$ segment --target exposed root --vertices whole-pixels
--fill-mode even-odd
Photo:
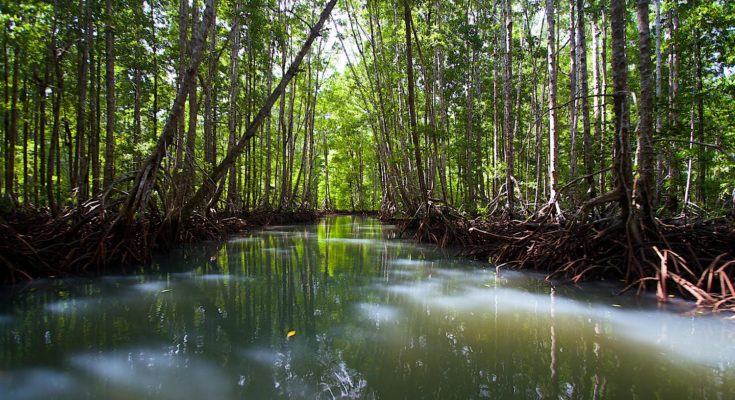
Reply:
[[[459,248],[462,255],[483,259],[495,264],[505,264],[516,269],[530,269],[548,272],[548,279],[560,279],[575,282],[590,280],[610,279],[624,282],[628,289],[635,287],[639,290],[655,290],[660,301],[664,302],[676,293],[714,311],[735,311],[735,286],[733,282],[735,275],[735,230],[730,220],[705,221],[689,224],[669,224],[659,221],[655,221],[656,232],[647,232],[641,239],[629,240],[625,223],[617,218],[604,218],[589,222],[582,222],[577,218],[568,223],[510,221],[506,219],[469,219],[449,207],[440,207],[429,203],[425,212],[413,219],[401,221],[399,225],[405,230],[412,230],[419,241],[431,242],[443,247],[452,246]]]
[[[68,210],[56,217],[47,212],[27,211],[0,218],[0,284],[10,284],[39,277],[91,273],[96,273],[112,266],[121,266],[148,262],[153,251],[169,248],[177,243],[219,239],[233,233],[242,231],[251,227],[270,224],[314,221],[320,214],[309,210],[278,212],[262,210],[246,214],[221,216],[215,215],[208,217],[195,213],[188,219],[174,225],[162,219],[158,214],[152,213],[131,224],[114,224],[115,215],[104,210],[96,200],[91,200],[80,207]]]

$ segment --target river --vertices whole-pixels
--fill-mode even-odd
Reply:
[[[0,398],[5,399],[231,399],[251,398],[502,399],[570,398],[589,399],[735,399],[735,326],[731,320],[694,313],[688,304],[675,300],[662,308],[652,297],[617,296],[618,284],[549,285],[541,275],[499,270],[397,236],[396,228],[369,218],[342,216],[326,218],[315,224],[273,227],[226,240],[184,246],[127,275],[41,280],[22,287],[5,288],[0,296]]]

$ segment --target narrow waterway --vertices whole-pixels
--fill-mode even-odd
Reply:
[[[618,286],[599,284],[581,287],[561,285],[554,289],[538,275],[501,271],[422,245],[396,238],[396,230],[369,218],[331,217],[312,225],[274,227],[222,242],[191,245],[170,254],[134,275],[38,281],[24,288],[5,289],[0,298],[0,399],[187,399],[350,398],[411,399],[536,398],[625,399],[735,399],[735,323],[723,319],[682,312],[689,309],[675,302],[662,310],[653,299],[613,295]]]

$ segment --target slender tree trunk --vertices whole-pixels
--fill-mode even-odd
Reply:
[[[404,10],[405,33],[407,70],[408,101],[411,135],[413,146],[414,157],[416,165],[417,175],[420,193],[419,200],[424,204],[426,203],[428,194],[426,188],[423,165],[421,158],[421,151],[417,126],[417,121],[415,107],[415,97],[414,88],[415,84],[413,70],[413,59],[411,37],[411,26],[412,22],[410,0],[403,0]]]
[[[140,167],[141,157],[139,153],[139,144],[141,140],[142,130],[141,112],[142,94],[142,74],[140,66],[135,66],[133,73],[133,91],[134,89],[133,97],[133,130],[132,135],[134,151],[133,157],[134,167],[136,168]]]
[[[570,98],[569,107],[570,129],[570,179],[575,179],[578,175],[578,152],[577,148],[578,136],[578,107],[579,101],[578,97],[580,96],[577,75],[579,62],[578,59],[576,37],[576,0],[569,0],[570,15],[568,35],[569,33],[570,61],[570,69],[569,73],[570,79]],[[571,202],[576,203],[578,199],[578,191],[573,187],[570,191]]]
[[[699,145],[698,152],[697,197],[702,207],[706,207],[707,198],[706,187],[707,163],[706,156],[705,135],[704,101],[703,80],[703,67],[701,46],[699,37],[700,33],[699,29],[695,29],[694,33],[695,37],[696,77],[695,81],[697,93],[697,118],[698,124],[697,128]]]
[[[263,203],[269,209],[271,205],[271,183],[272,179],[271,175],[272,165],[272,115],[269,113],[266,120],[265,137],[266,135],[266,155],[265,178],[265,193]],[[268,53],[269,51],[268,65],[266,73],[267,75],[267,91],[269,94],[272,90],[273,76],[273,64],[275,49],[273,40],[269,40]]]
[[[179,121],[182,119],[186,98],[189,92],[189,86],[194,85],[204,46],[204,40],[211,25],[214,11],[214,0],[207,0],[205,11],[192,47],[191,59],[186,72],[183,76],[172,107],[171,112],[167,120],[162,133],[158,140],[154,149],[140,169],[126,200],[125,206],[121,212],[121,221],[126,222],[132,220],[136,212],[140,212],[146,207],[157,176],[157,172],[169,146],[175,138]]]
[[[585,170],[587,186],[587,196],[592,199],[596,194],[596,187],[593,174],[594,168],[594,160],[592,152],[591,127],[590,118],[588,93],[589,89],[587,66],[586,38],[585,31],[584,0],[577,0],[577,17],[576,32],[577,54],[579,60],[578,67],[579,95],[581,103],[581,107],[583,130],[583,161]]]
[[[27,85],[27,79],[23,79],[23,89],[20,95],[21,96],[20,100],[23,105],[23,142],[22,146],[23,158],[23,205],[29,205],[29,185],[31,180],[35,180],[35,174],[31,177],[28,170],[28,150],[29,128],[29,121],[30,115]]]
[[[188,41],[188,28],[189,8],[188,10],[189,0],[179,0],[179,68],[177,80],[177,90],[183,86],[182,84],[187,71]],[[176,141],[175,171],[182,168],[184,156],[184,139],[186,135],[185,129],[186,129],[184,117],[178,119]],[[175,177],[179,178],[181,174],[174,174]]]
[[[269,114],[273,105],[283,92],[286,86],[296,73],[305,55],[309,50],[313,42],[320,32],[324,23],[329,16],[336,3],[337,0],[330,0],[326,5],[317,22],[311,29],[307,38],[304,44],[277,86],[270,94],[258,113],[250,123],[244,133],[240,138],[235,148],[231,149],[219,165],[213,170],[210,180],[206,180],[185,206],[182,211],[181,216],[185,218],[197,207],[201,205],[211,194],[216,186],[215,182],[218,182],[229,168],[237,159],[242,151],[246,143],[257,133],[260,126]]]
[[[4,135],[2,148],[2,152],[4,156],[4,164],[2,162],[3,172],[0,176],[0,182],[4,178],[6,178],[8,157],[8,151],[9,147],[8,144],[10,136],[9,132],[10,132],[9,124],[10,120],[8,111],[10,107],[9,96],[10,86],[8,82],[9,58],[7,46],[8,39],[8,35],[3,35],[3,46],[2,50],[3,64],[3,102],[2,106],[3,122],[3,131]],[[10,192],[6,191],[6,196],[10,196]],[[7,188],[4,184],[2,188],[7,189]]]
[[[675,41],[673,40],[675,32],[678,31],[678,13],[675,7],[669,11],[667,40],[669,41],[669,81],[668,104],[668,125],[670,130],[676,132],[679,125],[676,100],[679,96],[678,67],[678,47]],[[668,194],[666,204],[666,209],[672,213],[676,212],[678,208],[679,182],[679,163],[677,157],[677,147],[676,143],[672,143],[668,156],[668,172],[669,170]]]
[[[547,52],[548,68],[548,85],[549,89],[548,100],[549,142],[549,164],[548,168],[549,190],[549,197],[555,212],[559,215],[561,212],[558,201],[557,184],[558,186],[558,131],[557,108],[557,70],[555,45],[556,41],[555,34],[556,30],[555,25],[555,11],[554,0],[546,0],[546,16],[548,28]]]
[[[38,189],[41,193],[40,201],[38,205],[43,205],[46,200],[45,198],[46,180],[47,175],[46,171],[47,159],[46,136],[46,118],[47,96],[46,92],[51,78],[51,69],[52,61],[47,53],[46,60],[45,71],[43,80],[39,86],[38,98],[39,100],[39,126],[37,138],[40,150],[39,164],[37,170],[37,174],[39,178],[39,185]]]
[[[696,126],[695,107],[696,102],[694,90],[692,90],[692,95],[690,117],[690,129],[689,144],[688,146],[690,154],[687,160],[686,182],[684,190],[683,208],[685,214],[688,209],[691,201],[690,196],[693,168],[693,158],[691,154],[693,150]]]
[[[87,3],[90,0],[80,0],[80,16],[84,15],[85,21],[85,26],[86,36],[83,32],[80,27],[79,55],[77,119],[76,153],[76,167],[72,174],[72,182],[77,190],[77,200],[79,204],[83,203],[87,198],[88,186],[87,175],[87,152],[85,151],[86,137],[87,115],[86,105],[87,87],[88,62],[90,47],[89,38],[90,22],[91,14]]]
[[[87,35],[90,49],[89,56],[90,83],[89,92],[90,101],[89,102],[89,115],[90,119],[89,130],[89,157],[91,165],[91,192],[93,196],[97,195],[100,191],[99,180],[100,176],[99,153],[99,139],[98,108],[99,104],[97,82],[98,84],[98,75],[100,72],[97,68],[95,57],[94,32],[94,25],[90,22]]]
[[[180,204],[183,204],[183,200],[190,194],[193,189],[195,181],[195,171],[194,167],[195,161],[195,148],[198,110],[197,91],[197,84],[189,86],[189,92],[188,97],[189,103],[188,126],[185,146],[185,161],[183,170],[184,174],[182,181],[181,196]],[[193,48],[193,43],[196,38],[196,31],[199,9],[197,0],[192,3],[191,38]]]
[[[506,208],[509,216],[512,220],[514,212],[514,188],[513,181],[514,159],[513,148],[512,109],[512,4],[511,0],[505,0],[505,53],[504,70],[505,74],[504,85],[504,130],[506,145],[505,157],[506,161],[506,181],[507,199]]]
[[[661,108],[662,102],[662,62],[661,39],[661,0],[654,0],[655,8],[655,98],[654,102],[655,124],[655,133],[656,137],[660,137],[662,130],[662,112]],[[662,148],[656,149],[656,158],[657,156],[655,179],[656,179],[653,203],[654,208],[657,208],[661,200],[661,192],[663,191],[664,179],[664,156]]]
[[[206,165],[213,167],[216,165],[216,149],[215,126],[216,122],[215,109],[216,100],[214,87],[216,83],[218,74],[217,66],[219,61],[216,55],[216,45],[217,40],[216,29],[211,29],[209,41],[209,56],[207,70],[206,84],[203,89],[204,103],[204,124],[203,128],[204,142],[204,160]],[[216,13],[213,17],[213,26],[216,26]],[[204,179],[207,179],[205,175]]]
[[[151,23],[151,41],[152,53],[153,69],[152,73],[153,77],[152,112],[152,133],[154,138],[158,138],[158,113],[159,109],[158,104],[158,81],[159,77],[158,64],[158,46],[156,34],[155,17],[154,12],[157,7],[151,7],[150,17]]]
[[[105,72],[106,102],[106,123],[105,154],[104,179],[104,187],[108,187],[112,184],[115,174],[115,138],[114,134],[115,130],[115,74],[114,70],[115,60],[115,55],[112,0],[106,0],[106,13],[105,30],[106,52]]]
[[[49,152],[47,166],[47,176],[46,180],[47,186],[47,198],[52,214],[56,215],[58,211],[58,204],[56,200],[56,190],[54,184],[54,176],[56,176],[57,185],[61,178],[59,166],[57,171],[54,175],[54,167],[58,165],[61,157],[60,152],[60,140],[59,136],[60,130],[60,114],[63,92],[64,81],[56,51],[56,20],[55,18],[51,42],[49,49],[49,58],[51,62],[53,74],[55,82],[52,89],[52,111],[53,117],[52,132],[49,147]]]
[[[605,165],[600,153],[600,144],[602,140],[602,115],[605,110],[603,108],[603,98],[602,100],[603,91],[601,78],[602,74],[601,68],[605,68],[600,61],[600,39],[601,33],[596,19],[593,17],[592,22],[593,70],[593,88],[594,134],[593,147],[591,150],[594,160],[596,160],[598,166],[602,167]],[[605,188],[600,184],[598,180],[595,184],[602,194]],[[599,174],[604,176],[604,173]]]
[[[240,40],[240,24],[237,22],[233,28],[232,37],[232,45],[230,55],[230,86],[228,96],[228,134],[228,151],[234,148],[237,140],[237,102],[239,83],[239,62]],[[240,208],[240,204],[239,195],[237,189],[237,169],[234,163],[229,171],[228,184],[228,208],[232,211]],[[235,14],[238,14],[240,9],[240,1],[237,1]]]
[[[17,46],[13,48],[13,65],[12,86],[10,98],[10,114],[8,130],[6,130],[7,139],[5,188],[6,196],[10,197],[15,204],[18,200],[15,190],[16,172],[15,174],[16,151],[16,145],[18,137],[18,104],[18,92],[20,68],[20,51]]]
[[[467,209],[471,211],[474,210],[475,202],[475,188],[473,176],[474,167],[473,162],[473,158],[474,152],[472,147],[473,141],[473,98],[474,94],[473,85],[473,70],[475,67],[475,52],[469,48],[469,42],[467,42],[465,51],[469,54],[471,51],[470,61],[470,65],[466,74],[465,88],[466,94],[466,119],[465,123],[466,127],[465,138],[465,157],[464,161],[465,183],[467,190],[467,195],[464,203]]]
[[[601,139],[598,144],[599,146],[599,157],[601,161],[601,165],[605,165],[606,155],[606,149],[605,140],[607,128],[607,107],[608,103],[607,90],[607,39],[608,32],[607,13],[605,7],[605,2],[602,2],[600,13],[602,29],[602,39],[600,51],[601,81]],[[599,180],[600,193],[604,193],[607,185],[605,173],[600,173]]]

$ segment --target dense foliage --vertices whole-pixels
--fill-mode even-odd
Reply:
[[[448,1],[428,0],[407,2],[341,0],[288,86],[226,174],[216,182],[217,190],[197,207],[224,210],[316,208],[397,210],[412,213],[423,200],[443,201],[466,210],[529,215],[552,203],[560,210],[572,210],[615,187],[614,144],[619,138],[615,128],[613,70],[616,58],[611,37],[611,15],[619,1]],[[0,4],[2,159],[3,211],[21,206],[59,208],[81,204],[108,189],[110,198],[127,192],[139,167],[155,147],[189,62],[206,5],[199,1],[141,0],[25,0]],[[735,4],[727,1],[640,1],[623,3],[627,88],[622,99],[631,133],[629,144],[621,148],[630,162],[637,189],[645,186],[650,174],[650,204],[659,215],[674,215],[684,211],[717,216],[733,208],[735,124]],[[221,0],[214,3],[214,27],[206,32],[202,59],[172,142],[162,163],[151,204],[162,211],[177,208],[199,188],[244,133],[297,54],[326,1],[255,0]],[[646,127],[646,92],[652,95],[651,125]],[[646,42],[652,70],[642,63]],[[646,162],[646,141],[650,137],[652,162]]]

